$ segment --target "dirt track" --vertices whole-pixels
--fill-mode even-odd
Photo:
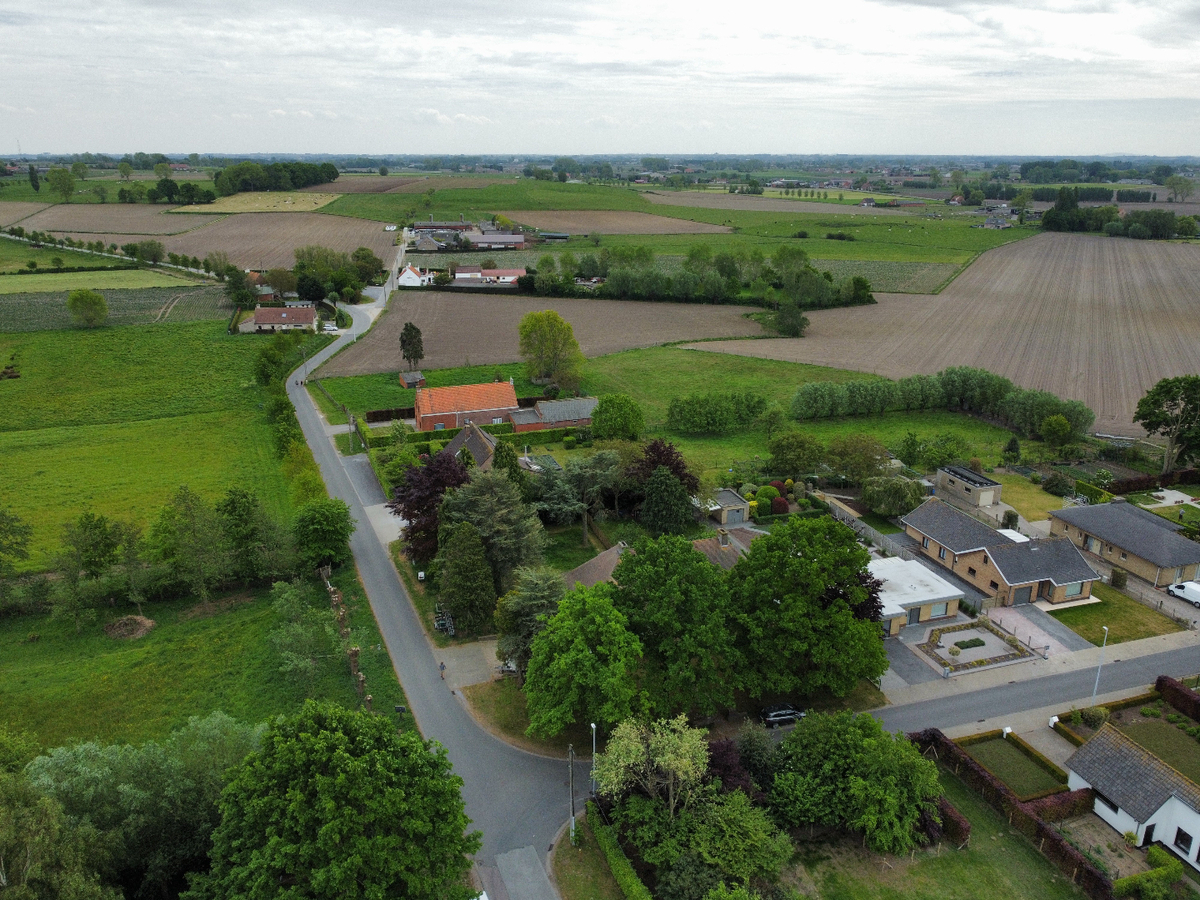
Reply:
[[[870,371],[894,378],[916,373],[933,373],[952,365],[976,365],[1005,375],[1018,384],[1086,402],[1097,413],[1096,431],[1137,434],[1131,418],[1138,399],[1160,378],[1200,371],[1200,246],[1086,236],[1045,234],[987,252],[938,296],[878,294],[876,306],[810,312],[811,327],[806,338],[695,344],[696,349]]]
[[[501,213],[515,222],[547,231],[586,235],[595,232],[603,234],[696,234],[729,233],[732,229],[723,226],[637,212],[583,210],[579,211],[512,211]]]
[[[430,369],[471,364],[492,364],[519,360],[517,329],[520,318],[529,311],[555,309],[571,324],[584,354],[590,357],[672,341],[712,337],[762,334],[761,326],[741,315],[750,309],[743,307],[602,300],[517,297],[408,291],[393,296],[390,308],[367,336],[320,368],[322,378],[398,371],[402,367],[398,339],[405,322],[412,321],[422,330],[425,355],[422,366]]]

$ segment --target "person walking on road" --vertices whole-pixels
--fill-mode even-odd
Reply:
[[[444,680],[445,676],[444,674],[446,667],[444,661],[439,663],[439,670],[441,679]]]

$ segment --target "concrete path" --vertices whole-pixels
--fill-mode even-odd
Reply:
[[[363,461],[339,456],[306,389],[292,378],[287,382],[287,391],[330,494],[346,501],[358,526],[350,541],[360,577],[413,714],[424,737],[440,742],[447,750],[456,774],[464,779],[463,797],[474,827],[483,831],[483,844],[475,862],[492,866],[499,855],[528,847],[549,847],[569,813],[567,762],[532,755],[496,739],[473,720],[460,695],[439,678],[436,656],[366,508],[384,500]],[[373,316],[358,308],[348,308],[355,326],[312,359],[311,370],[368,328]],[[581,809],[588,789],[588,762],[581,760],[575,766],[576,802]]]

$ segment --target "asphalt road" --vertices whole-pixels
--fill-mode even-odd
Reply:
[[[1089,668],[905,705],[884,708],[874,713],[888,730],[909,732],[931,727],[944,729],[1002,715],[1058,705],[1063,709],[1086,704],[1091,698],[1097,669]],[[1152,684],[1161,673],[1179,678],[1200,669],[1200,649],[1190,647],[1127,660],[1121,660],[1120,644],[1108,647],[1110,656],[1101,673],[1100,693],[1129,689]]]
[[[363,507],[379,502],[379,487],[360,470],[361,458],[349,460],[350,473],[325,433],[323,424],[305,388],[292,377],[286,386],[303,431],[331,495],[345,500],[358,526],[350,541],[360,576],[380,628],[382,636],[422,734],[444,745],[456,772],[464,781],[463,794],[468,815],[483,834],[483,847],[475,859],[485,865],[493,865],[496,855],[531,845],[542,855],[569,816],[568,763],[523,752],[497,739],[474,722],[459,696],[453,695],[440,678],[429,641],[391,561],[369,524]],[[355,326],[310,361],[309,372],[369,326],[369,319],[362,311],[351,308]],[[577,805],[587,796],[589,763],[577,761],[575,775]]]

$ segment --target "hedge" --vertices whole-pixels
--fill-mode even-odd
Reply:
[[[1116,480],[1109,486],[1109,492],[1113,494],[1123,494],[1153,490],[1178,484],[1190,485],[1200,483],[1200,470],[1194,469],[1184,469],[1169,473],[1157,475],[1149,475]]]
[[[614,829],[610,826],[602,822],[599,811],[594,803],[590,801],[587,804],[587,816],[598,844],[604,854],[613,876],[626,900],[653,900],[652,895],[638,876],[629,860],[619,845]]]
[[[451,440],[461,432],[462,428],[445,429],[411,432],[406,435],[406,442],[415,444],[430,441],[436,439],[446,442]],[[498,424],[486,424],[478,426],[484,432],[495,435],[507,435],[513,433],[513,425],[509,423],[500,423]]]
[[[1140,895],[1143,887],[1153,883],[1169,885],[1181,879],[1184,873],[1183,863],[1167,851],[1157,846],[1151,846],[1147,852],[1147,862],[1155,867],[1149,871],[1117,879],[1113,884],[1113,895],[1118,898],[1133,895]]]
[[[1184,685],[1177,680],[1168,676],[1159,676],[1154,686],[1164,701],[1178,711],[1195,721],[1200,721],[1200,694]]]
[[[531,445],[536,444],[546,445],[562,441],[566,437],[576,435],[577,428],[573,427],[514,433],[511,424],[507,425],[508,431],[492,432],[500,435],[501,439],[519,446],[527,443]],[[502,428],[506,426],[499,425],[497,426],[482,426],[486,432],[493,428]]]
[[[98,265],[96,266],[40,266],[35,269],[22,268],[23,269],[0,273],[0,276],[11,276],[68,273],[76,273],[110,271],[120,271],[135,270],[140,268],[136,265]]]
[[[971,822],[944,796],[938,800],[938,811],[942,821],[942,830],[947,840],[959,847],[963,846],[969,842],[971,831]]]
[[[1114,495],[1103,489],[1081,480],[1075,480],[1075,493],[1087,497],[1090,504],[1107,503],[1113,499]]]

